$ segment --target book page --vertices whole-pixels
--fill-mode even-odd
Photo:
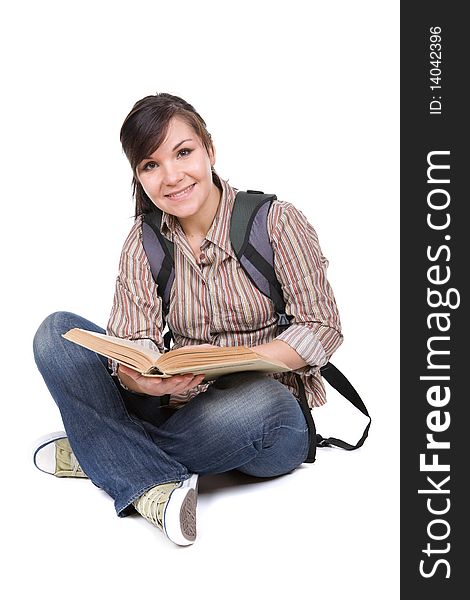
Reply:
[[[225,365],[226,366],[261,362],[266,365],[272,365],[274,368],[279,367],[281,371],[285,370],[289,370],[284,364],[278,361],[272,361],[259,356],[256,352],[245,346],[235,346],[215,348],[199,348],[195,345],[187,348],[184,347],[172,350],[162,356],[158,361],[158,367],[163,371],[170,373],[184,370],[186,373],[188,368],[196,368],[200,369],[204,367],[209,368]]]
[[[156,363],[161,355],[155,351],[144,347],[135,341],[118,338],[104,334],[89,331],[78,328],[74,328],[63,334],[64,338],[95,352],[135,369],[140,372],[144,372],[150,369],[150,367]]]
[[[152,360],[155,364],[159,358],[162,354],[157,351],[142,345],[136,340],[130,340],[108,335],[81,329],[77,328],[77,330],[89,335],[93,336],[104,341],[112,343],[113,345],[117,345],[130,348],[141,352]]]

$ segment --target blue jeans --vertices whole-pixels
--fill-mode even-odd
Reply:
[[[132,502],[153,486],[166,482],[185,480],[191,473],[214,474],[235,469],[257,477],[272,477],[290,472],[305,460],[308,450],[308,428],[298,401],[285,386],[273,378],[258,373],[246,372],[222,377],[177,411],[168,407],[168,398],[136,394],[123,389],[111,374],[107,359],[64,339],[60,336],[71,328],[78,327],[98,332],[105,331],[83,318],[69,312],[57,312],[46,318],[36,333],[33,346],[36,363],[54,400],[58,406],[69,441],[80,465],[93,483],[107,492],[114,500],[117,514],[122,517],[133,511]]]

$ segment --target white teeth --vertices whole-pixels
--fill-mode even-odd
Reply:
[[[175,194],[168,194],[167,197],[173,198],[177,198],[185,195],[185,193],[195,184],[191,184],[191,185],[184,189],[180,192]]]

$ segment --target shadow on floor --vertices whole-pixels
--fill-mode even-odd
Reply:
[[[280,479],[280,477],[287,477],[290,473],[281,476],[271,477],[255,477],[235,470],[219,474],[201,475],[199,478],[198,493],[202,495],[225,489],[258,484]]]

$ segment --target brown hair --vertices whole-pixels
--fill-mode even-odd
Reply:
[[[132,189],[135,202],[135,216],[153,211],[156,207],[145,192],[136,176],[136,168],[141,161],[152,154],[162,143],[165,139],[170,121],[175,116],[182,118],[195,132],[209,154],[213,149],[213,144],[205,122],[192,105],[181,98],[167,93],[160,93],[142,98],[136,102],[132,109],[125,119],[120,132],[120,139],[123,150],[132,167],[133,175]],[[218,176],[212,167],[212,180],[221,191],[221,184]]]

